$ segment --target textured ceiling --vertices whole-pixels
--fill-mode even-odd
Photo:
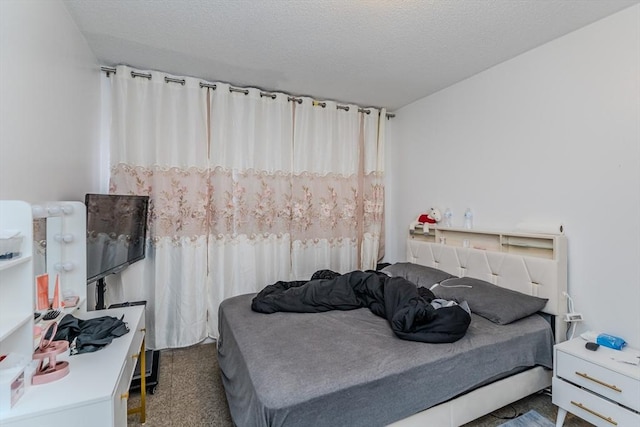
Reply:
[[[392,111],[547,42],[639,2],[633,0],[314,0],[64,0],[66,6],[102,65],[126,64],[139,69],[158,70],[172,74],[228,83],[369,106],[386,107]]]

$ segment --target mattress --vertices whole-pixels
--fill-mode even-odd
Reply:
[[[477,315],[472,315],[472,322],[465,336],[457,342],[446,344],[430,344],[401,340],[393,334],[386,320],[376,316],[368,309],[319,313],[282,313],[264,314],[253,312],[250,307],[253,293],[224,300],[219,309],[218,361],[232,417],[236,426],[365,426],[386,425],[448,400],[513,371],[539,365],[552,369],[553,334],[549,323],[537,314],[507,325],[497,325]]]

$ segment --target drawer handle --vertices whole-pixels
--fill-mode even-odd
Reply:
[[[146,332],[146,328],[142,328],[141,327],[140,332]]]
[[[606,417],[593,410],[590,409],[583,405],[583,404],[572,401],[571,402],[571,403],[579,408],[584,410],[600,418],[605,421],[606,421],[613,425],[618,425],[618,423],[614,421],[611,417]]]
[[[576,370],[575,374],[579,376],[589,380],[618,392],[622,392],[622,390],[614,385],[611,385],[599,380],[592,377],[591,377],[585,373],[577,372]]]
[[[129,395],[129,394],[130,393],[126,392],[120,395],[121,400],[122,399],[128,399]]]

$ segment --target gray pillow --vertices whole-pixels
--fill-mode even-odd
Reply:
[[[427,288],[446,279],[457,277],[446,272],[435,268],[407,262],[395,263],[380,270],[391,277],[402,277],[418,286],[427,287]]]
[[[546,304],[548,299],[527,295],[520,292],[499,287],[483,280],[467,277],[445,280],[432,290],[437,298],[449,300],[454,300],[458,302],[467,301],[471,311],[495,323],[505,325],[535,313],[543,308]]]

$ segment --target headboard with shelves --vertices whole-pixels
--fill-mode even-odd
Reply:
[[[547,234],[520,232],[508,232],[492,230],[458,228],[450,227],[429,227],[426,233],[421,225],[417,225],[409,231],[412,239],[458,247],[467,247],[475,249],[516,254],[548,259],[558,259],[560,246],[565,237],[560,234]]]
[[[564,295],[567,291],[567,240],[564,234],[549,234],[441,227],[430,228],[427,233],[421,228],[416,227],[410,231],[407,241],[406,261],[440,269],[461,277],[472,277],[484,280],[498,286],[535,296],[548,299],[544,312],[555,316],[556,342],[563,341],[568,326],[563,317],[567,310],[567,302]]]

